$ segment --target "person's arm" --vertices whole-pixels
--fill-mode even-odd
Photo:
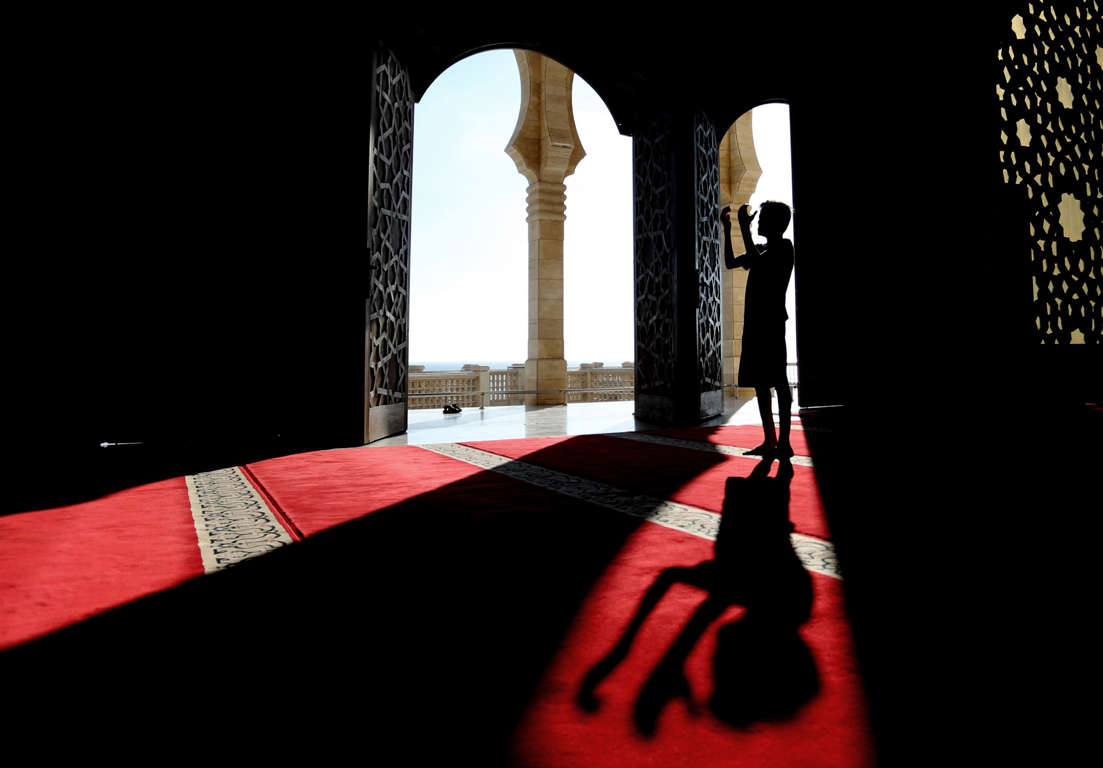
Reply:
[[[731,242],[730,227],[730,207],[726,207],[722,210],[721,215],[724,231],[724,250],[725,266],[729,269],[734,269],[740,267],[749,268],[751,260],[759,254],[750,235],[749,225],[754,216],[747,213],[748,208],[745,204],[740,209],[738,213],[739,222],[745,245],[747,246],[747,252],[737,257],[734,254]]]
[[[755,244],[750,229],[750,224],[758,213],[750,214],[750,209],[748,205],[744,204],[738,211],[737,216],[746,250],[745,256],[748,268],[762,254]]]
[[[721,217],[724,235],[724,254],[725,266],[729,269],[734,269],[740,266],[742,257],[735,258],[731,242],[730,206],[725,206],[721,213]]]

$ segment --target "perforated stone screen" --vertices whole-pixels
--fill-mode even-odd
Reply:
[[[1098,344],[1103,342],[1103,254],[1100,237],[1103,136],[1101,101],[1103,97],[1103,41],[1100,0],[1086,0],[1078,3],[1029,2],[1008,21],[1007,38],[996,54],[996,88],[1002,122],[998,148],[1005,183],[1020,190],[1029,216],[1029,243],[1034,299],[1035,329],[1039,342],[1057,344]]]

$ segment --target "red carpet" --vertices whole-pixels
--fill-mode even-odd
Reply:
[[[161,602],[118,623],[99,623],[98,649],[116,645],[112,627],[140,627],[146,616],[222,616],[196,628],[197,637],[167,633],[185,650],[241,612],[240,647],[273,649],[261,658],[286,659],[272,681],[290,680],[294,708],[319,707],[346,672],[383,729],[403,734],[423,717],[447,717],[477,756],[508,750],[511,766],[865,766],[873,764],[872,742],[839,580],[795,568],[810,581],[811,616],[776,649],[757,640],[750,614],[734,599],[693,633],[682,664],[689,691],[656,708],[646,729],[637,713],[661,660],[711,593],[677,580],[647,614],[629,651],[593,689],[600,706],[579,697],[588,673],[621,640],[644,596],[669,573],[714,573],[700,568],[718,563],[714,543],[414,446],[323,451],[262,461],[244,467],[244,475],[301,543],[200,580],[203,569],[187,485],[181,478],[132,489],[84,504],[0,518],[0,647],[10,648],[110,609],[185,582],[226,585],[228,598],[212,615],[208,593],[190,591],[192,603]],[[728,477],[746,478],[759,462],[753,459],[598,435],[470,443],[480,450],[664,499],[721,512]],[[798,531],[827,538],[813,471],[794,465],[789,511]],[[784,662],[811,675],[782,710],[755,708],[787,690]],[[274,717],[286,709],[277,686],[248,699],[253,706],[270,699]],[[740,440],[743,432],[721,430],[704,435],[713,442]],[[340,705],[355,723],[356,696]],[[47,668],[52,647],[40,645]],[[287,619],[273,611],[284,600]],[[225,656],[231,673],[237,652]],[[250,709],[252,721],[268,718]]]
[[[665,567],[695,565],[713,558],[714,542],[659,526],[643,525],[628,538],[588,592],[555,655],[541,677],[512,739],[513,764],[528,766],[872,766],[870,733],[838,579],[813,574],[813,616],[799,631],[813,659],[820,684],[817,693],[790,718],[735,727],[719,719],[708,707],[717,685],[714,672],[721,626],[737,626],[744,609],[733,605],[699,638],[685,664],[692,699],[676,699],[661,711],[654,736],[639,734],[633,723],[633,709],[646,679],[707,594],[698,588],[676,583],[650,614],[625,661],[597,689],[603,705],[593,714],[580,708],[576,697],[585,674],[619,639],[641,599]],[[508,525],[511,514],[557,515],[549,524],[574,517],[578,535],[585,535],[584,517],[616,514],[570,500],[557,501],[557,495],[417,448],[404,448],[401,465],[386,476],[378,493],[372,490],[374,462],[393,449],[335,451],[272,460],[252,467],[285,514],[305,530],[325,528],[423,493],[424,503],[484,510]],[[553,469],[719,510],[728,476],[746,476],[759,461],[649,444],[598,435],[469,443],[473,447]],[[825,531],[817,495],[800,503],[806,529]],[[798,483],[815,483],[811,471],[793,479],[794,497]],[[520,570],[511,577],[526,579]]]
[[[556,766],[863,766],[874,765],[868,721],[843,607],[841,581],[813,574],[814,603],[812,617],[799,632],[812,654],[820,680],[819,692],[789,720],[732,727],[709,711],[708,702],[716,687],[713,666],[718,646],[718,629],[743,615],[740,607],[729,608],[705,633],[689,655],[685,667],[693,703],[678,698],[662,711],[653,737],[642,736],[633,726],[633,707],[646,679],[704,597],[702,590],[675,584],[647,619],[627,659],[597,688],[602,706],[594,713],[581,712],[574,696],[589,667],[615,644],[643,595],[663,567],[698,562],[712,557],[710,542],[657,526],[644,526],[630,539],[588,596],[562,647],[547,670],[515,736],[514,753],[520,766]]]
[[[0,649],[21,643],[140,597],[169,588],[204,573],[184,478],[177,478],[116,493],[88,503],[0,517]]]
[[[306,453],[272,459],[247,466],[269,497],[297,529],[307,536],[458,481],[478,474],[481,469],[414,446],[395,446],[382,449],[353,448]]]
[[[181,477],[119,492],[88,503],[0,517],[0,649],[10,647],[204,574],[186,483]],[[301,454],[259,462],[246,468],[271,506],[275,506],[292,525],[294,534],[310,535],[480,472],[478,468],[414,447],[401,446],[380,450],[348,449]]]
[[[729,476],[746,476],[760,459],[693,450],[603,435],[573,436],[470,442],[464,444],[482,450],[615,486],[720,513],[724,497],[724,486]],[[794,475],[791,484],[790,518],[797,532],[821,538],[830,538],[814,473],[811,467],[793,465]],[[721,433],[722,439],[730,439],[727,433]]]

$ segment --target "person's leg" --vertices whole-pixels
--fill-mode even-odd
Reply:
[[[776,388],[779,404],[779,418],[777,448],[779,455],[792,457],[793,453],[790,442],[792,397],[792,392],[787,383]]]
[[[775,433],[772,412],[771,391],[769,387],[755,387],[756,396],[764,434],[764,442],[760,445],[745,452],[750,455],[766,455],[773,452],[777,445],[777,439]]]

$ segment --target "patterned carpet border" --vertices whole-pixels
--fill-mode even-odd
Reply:
[[[720,516],[714,512],[684,504],[633,493],[605,484],[508,458],[457,443],[422,444],[421,448],[560,493],[715,542],[719,530]],[[794,532],[791,536],[794,550],[807,570],[836,578],[842,578],[834,548],[830,542]]]
[[[186,480],[194,523],[205,572],[209,574],[253,557],[292,543],[292,539],[260,495],[237,466],[188,476]]]

